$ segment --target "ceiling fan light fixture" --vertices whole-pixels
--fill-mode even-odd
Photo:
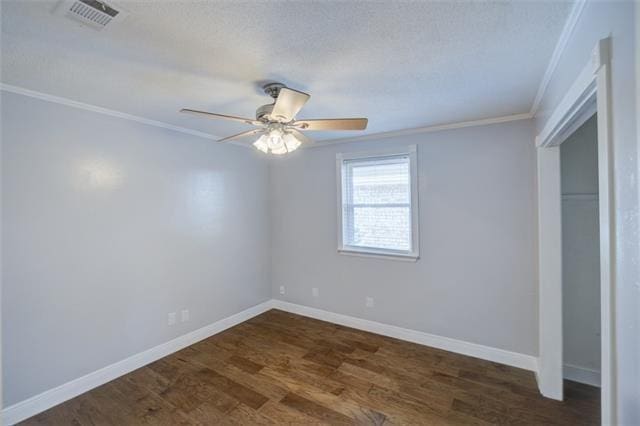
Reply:
[[[262,135],[252,143],[255,148],[267,154],[281,155],[295,151],[302,144],[309,144],[314,142],[301,131],[366,130],[368,120],[364,118],[341,118],[296,120],[296,116],[309,99],[310,95],[287,87],[280,83],[269,83],[263,87],[265,93],[274,99],[273,103],[259,107],[256,112],[256,119],[245,118],[190,109],[181,109],[180,112],[211,119],[221,119],[249,124],[258,128],[219,139],[218,142],[228,142],[234,140],[256,135]]]
[[[269,146],[267,143],[267,136],[265,135],[261,135],[253,144],[254,147],[261,151],[265,153],[269,153]]]
[[[271,153],[277,155],[282,155],[287,153],[287,150],[285,146],[284,145],[282,146],[271,150]]]
[[[265,153],[271,153],[277,155],[281,155],[292,152],[298,148],[302,142],[293,134],[288,132],[281,124],[272,126],[267,134],[261,136],[252,144],[255,148]]]
[[[288,152],[283,139],[283,134],[282,130],[278,129],[270,130],[267,143],[272,153],[278,155],[285,154]]]
[[[296,138],[293,134],[289,133],[285,133],[284,137],[284,142],[288,152],[292,152],[298,148],[301,144],[301,141]]]

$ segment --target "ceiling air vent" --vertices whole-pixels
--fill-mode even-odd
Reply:
[[[95,0],[63,0],[56,10],[56,14],[65,16],[80,22],[97,30],[101,30],[114,23],[123,19],[126,14],[122,9],[103,1]]]

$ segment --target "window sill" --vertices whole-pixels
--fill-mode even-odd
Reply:
[[[349,256],[364,257],[398,261],[409,262],[416,262],[419,258],[418,254],[411,253],[407,254],[397,253],[393,253],[381,251],[369,250],[363,250],[348,248],[339,248],[338,253]]]

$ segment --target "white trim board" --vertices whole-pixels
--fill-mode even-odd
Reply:
[[[426,133],[472,127],[482,126],[509,122],[530,119],[534,118],[532,114],[527,112],[483,119],[455,122],[405,129],[367,134],[358,136],[323,140],[319,141],[307,148],[316,148],[332,144],[353,142],[358,141],[377,140]]]
[[[549,63],[546,69],[535,97],[530,110],[530,115],[535,116],[545,93],[552,76],[555,71],[582,12],[586,3],[586,0],[577,0],[574,4],[570,12],[553,52]]]
[[[532,371],[537,373],[537,358],[533,356],[454,339],[368,320],[331,312],[315,308],[274,299],[272,303],[273,308],[296,314],[361,330],[419,344],[482,359]]]
[[[601,376],[600,371],[594,370],[588,368],[576,366],[575,365],[565,364],[563,367],[563,375],[565,379],[597,387],[601,387]]]
[[[454,339],[340,314],[275,299],[271,299],[191,332],[78,378],[3,409],[0,418],[0,424],[7,425],[15,424],[119,377],[209,337],[250,319],[271,309],[276,309],[342,325],[361,330],[469,356],[499,363],[532,371],[537,374],[537,358],[532,356]]]
[[[59,404],[148,364],[243,322],[271,309],[272,300],[266,301],[196,330],[112,364],[17,403],[2,409],[0,420],[0,424],[13,425]]]
[[[337,229],[338,253],[352,255],[356,254],[392,260],[415,261],[419,258],[419,216],[417,162],[417,146],[413,144],[405,147],[345,153],[336,153],[337,211]],[[381,158],[386,159],[398,156],[407,157],[409,162],[410,186],[411,242],[411,249],[405,252],[375,248],[367,248],[347,245],[343,240],[344,236],[343,221],[344,211],[343,188],[345,184],[346,162],[353,160],[366,160],[370,161]]]
[[[601,406],[602,424],[616,424],[617,396],[616,392],[617,372],[616,368],[615,301],[616,277],[615,273],[616,257],[615,194],[612,119],[610,38],[599,40],[589,58],[585,58],[586,64],[555,109],[536,138],[538,164],[539,270],[539,338],[539,388],[543,395],[561,400],[563,396],[562,303],[562,285],[561,225],[560,162],[559,146],[582,119],[592,111],[595,102],[597,114],[598,146],[598,189],[600,250]]]
[[[211,140],[216,140],[220,137],[211,134],[170,124],[163,122],[142,117],[86,103],[81,102],[58,96],[48,94],[4,83],[0,83],[0,90],[42,100],[67,106],[123,119],[175,131]]]
[[[63,105],[98,113],[123,119],[179,132],[211,140],[217,140],[221,138],[212,134],[126,113],[70,99],[0,82],[0,90]],[[494,124],[534,118],[531,113],[521,113],[509,115],[469,121],[454,122],[415,128],[373,133],[354,137],[330,139],[315,142],[315,143],[304,148],[312,148],[330,144],[366,140],[372,140],[439,131]],[[235,141],[226,143],[250,148],[251,144]]]
[[[551,115],[541,132],[535,138],[536,147],[547,147],[560,145],[565,140],[582,124],[595,113],[597,113],[597,83],[595,76],[598,66],[591,63],[583,69]]]

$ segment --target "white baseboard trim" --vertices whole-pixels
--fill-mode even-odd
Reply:
[[[272,299],[220,320],[199,329],[100,369],[3,409],[0,418],[0,424],[9,426],[15,424],[119,377],[245,321],[273,308],[378,334],[482,359],[537,372],[537,358],[532,356],[454,339],[331,312],[279,300]]]
[[[254,317],[272,308],[272,299],[220,320],[201,328],[107,366],[54,388],[2,409],[0,420],[0,424],[9,425],[15,424],[99,386],[166,356]]]
[[[532,371],[537,374],[537,358],[533,356],[468,342],[418,331],[335,313],[319,309],[274,299],[273,308],[345,326],[407,341],[465,355],[499,363]]]
[[[565,364],[563,368],[563,375],[565,379],[589,385],[597,387],[601,387],[601,375],[600,371],[568,364]]]

